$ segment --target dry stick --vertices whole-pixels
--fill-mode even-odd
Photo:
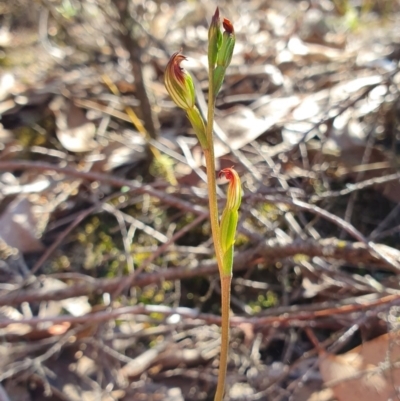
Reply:
[[[305,234],[302,229],[297,223],[292,213],[290,212],[286,212],[285,215],[286,220],[294,232],[300,231],[299,237],[300,236],[305,238]],[[263,158],[268,165],[272,172],[274,170],[275,164],[273,160],[269,155],[262,152],[258,150],[256,146],[253,146],[256,150]],[[290,187],[288,183],[286,178],[282,176],[276,175],[276,178],[281,186],[285,191],[289,191]],[[307,229],[307,225],[305,225],[308,232],[316,239],[320,238],[319,233],[317,237],[317,235],[312,235],[316,233],[314,233],[312,228]],[[288,195],[295,199],[295,193],[289,193]],[[305,220],[301,214],[300,216],[300,220]]]
[[[36,357],[32,360],[27,358],[22,361],[18,361],[8,365],[7,370],[3,372],[0,372],[0,382],[8,378],[13,376],[17,373],[26,370],[30,368],[36,364],[41,364],[50,358],[55,354],[59,352],[65,344],[83,328],[89,326],[83,321],[79,323],[84,324],[73,328],[59,338],[54,343],[45,353]],[[13,322],[16,323],[16,321]]]
[[[208,216],[202,215],[197,217],[197,218],[177,232],[166,242],[162,245],[158,247],[156,251],[152,253],[152,255],[147,258],[140,266],[142,270],[148,266],[152,261],[158,257],[167,250],[168,247],[181,237],[188,232],[193,228],[200,224]]]
[[[143,262],[137,269],[126,277],[120,284],[113,294],[115,297],[128,288],[134,283],[140,273],[154,260],[167,250],[167,248],[186,233],[199,224],[207,217],[203,215],[197,217],[197,218],[177,232],[166,242],[162,245],[146,259]]]
[[[311,209],[315,209],[317,213],[329,220],[337,224],[337,222],[341,223],[342,227],[346,231],[355,238],[360,241],[364,243],[367,247],[378,255],[380,259],[386,262],[387,264],[395,269],[400,270],[400,266],[399,262],[389,257],[383,253],[377,248],[376,244],[371,241],[369,241],[353,226],[342,219],[316,206],[312,206],[307,204],[304,202],[296,200],[293,200],[293,204],[302,208],[308,208],[311,206]]]
[[[345,189],[337,191],[327,191],[320,194],[311,196],[310,201],[313,202],[326,198],[344,196],[353,192],[357,191],[374,186],[383,185],[393,181],[397,181],[400,180],[400,172],[391,174],[380,177],[373,178],[366,180],[353,184],[347,184]]]
[[[72,222],[57,238],[46,250],[32,268],[30,272],[31,275],[35,274],[37,271],[43,264],[51,255],[74,228],[78,226],[79,223],[96,210],[96,209],[101,206],[97,205],[97,204],[81,212],[78,215]],[[109,200],[116,196],[112,194],[106,198],[101,201],[104,204]]]
[[[332,239],[326,239],[318,241],[312,240],[296,240],[292,242],[283,244],[277,238],[257,243],[253,248],[235,254],[233,270],[238,271],[247,269],[254,264],[265,260],[272,264],[276,262],[299,254],[311,257],[319,257],[346,261],[351,264],[362,263],[366,265],[373,265],[385,268],[391,267],[391,271],[398,272],[377,256],[371,253],[367,246],[363,243],[354,243]],[[36,302],[54,300],[61,300],[96,293],[113,292],[121,285],[127,281],[127,277],[121,277],[110,279],[92,279],[66,288],[50,290],[46,289],[26,289],[13,291],[0,295],[0,306],[9,305],[18,305],[24,302]],[[201,276],[209,276],[218,273],[217,264],[213,261],[205,261],[194,269],[180,268],[169,269],[154,273],[137,274],[131,284],[135,286],[140,287],[165,281],[170,281]]]
[[[0,170],[5,169],[5,170],[28,169],[30,168],[42,171],[53,170],[64,174],[91,181],[98,181],[107,183],[117,187],[127,186],[140,193],[146,193],[155,196],[172,205],[193,212],[200,215],[194,221],[186,226],[178,232],[169,240],[155,253],[142,264],[136,272],[125,278],[121,283],[122,287],[118,287],[119,292],[131,284],[137,274],[141,271],[158,256],[167,249],[167,247],[207,217],[207,213],[201,210],[198,206],[194,206],[190,203],[182,201],[155,189],[149,186],[144,186],[134,185],[132,181],[125,180],[102,174],[86,172],[72,169],[68,167],[60,167],[45,163],[7,162],[0,162]],[[57,239],[42,256],[35,265],[32,270],[32,274],[34,274],[62,241],[69,232],[74,228],[87,216],[99,206],[95,205],[82,213],[78,217]]]
[[[207,216],[207,212],[200,207],[171,196],[162,191],[156,190],[150,186],[143,186],[132,181],[116,178],[108,175],[96,173],[80,171],[69,167],[62,167],[46,163],[32,162],[0,162],[0,170],[12,171],[22,169],[34,169],[40,171],[54,171],[78,178],[90,181],[99,181],[120,188],[126,186],[138,193],[147,193],[160,199],[164,202],[181,209],[192,212],[199,215],[198,219],[202,220]],[[35,273],[65,237],[79,222],[93,211],[98,206],[94,206],[79,216],[57,240],[52,245],[42,256],[33,268],[32,273]],[[124,288],[133,281],[135,275],[133,274],[121,284]]]
[[[135,80],[135,85],[138,99],[140,100],[140,106],[145,127],[150,137],[156,140],[159,122],[152,108],[145,82],[145,78],[143,72],[143,64],[141,58],[141,48],[137,39],[133,35],[136,22],[129,12],[129,4],[128,0],[114,0],[113,2],[115,5],[118,13],[121,26],[119,37],[125,48],[129,52],[132,70]]]
[[[333,108],[333,107],[326,112],[326,116],[321,118],[316,124],[304,133],[301,139],[295,144],[293,144],[289,150],[293,149],[299,144],[307,141],[308,136],[318,127],[335,119],[341,115],[345,112],[351,107],[352,107],[366,96],[375,88],[381,85],[386,81],[388,83],[391,77],[397,74],[398,70],[388,73],[385,78],[381,82],[368,85],[365,87],[361,94],[358,95],[354,98],[349,100],[347,104],[343,105],[342,106],[342,102],[336,105],[338,109],[337,113],[333,117],[330,112]]]
[[[347,110],[351,107],[355,105],[358,101],[364,98],[371,91],[378,86],[383,84],[384,80],[381,81],[381,82],[367,86],[361,94],[350,100],[343,107],[342,103],[332,106],[330,110],[326,111],[324,116],[309,129],[303,133],[303,136],[294,144],[282,142],[277,145],[270,147],[268,152],[270,157],[273,157],[280,154],[284,153],[291,152],[295,149],[302,143],[306,142],[310,134],[319,127],[324,124],[329,123],[341,115]],[[395,75],[399,71],[397,70],[394,72],[392,72],[386,76],[386,79],[390,79],[390,77]],[[339,110],[332,116],[331,111],[337,109]]]
[[[57,238],[46,250],[39,259],[34,265],[30,271],[30,275],[34,275],[37,271],[43,264],[51,255],[57,248],[71,231],[82,221],[94,211],[98,207],[95,205],[79,213],[79,214],[69,226],[64,230],[60,234]]]
[[[0,383],[0,401],[10,401],[10,399],[3,386]]]
[[[380,235],[384,234],[388,231],[389,231],[393,230],[393,227],[391,229],[384,231],[384,229],[388,224],[389,223],[394,220],[399,212],[400,208],[400,204],[397,204],[387,215],[377,226],[370,234],[368,238],[371,240],[376,240]],[[394,228],[397,229],[400,227],[398,226]]]
[[[362,296],[352,299],[352,303],[336,306],[337,302],[331,304],[332,306],[326,307],[323,303],[312,307],[318,309],[308,311],[298,307],[289,307],[287,313],[276,313],[272,316],[258,317],[230,317],[230,323],[234,326],[239,326],[245,323],[253,325],[257,329],[265,327],[271,327],[304,326],[300,322],[331,317],[335,315],[344,315],[379,307],[391,305],[400,301],[400,294],[391,294],[370,301],[366,300],[367,296]],[[60,324],[66,322],[74,324],[101,322],[115,319],[123,315],[149,315],[155,313],[163,314],[167,316],[177,314],[184,318],[204,321],[209,324],[215,324],[220,325],[222,320],[221,316],[212,314],[200,313],[196,310],[183,307],[172,308],[164,305],[141,305],[137,306],[130,306],[117,308],[109,311],[104,311],[92,313],[81,316],[74,316],[68,315],[49,317],[38,317],[26,318],[18,320],[10,319],[4,319],[0,320],[0,328],[6,327],[10,324],[20,323],[35,326],[40,323],[51,322],[55,324]]]
[[[264,201],[270,201],[274,203],[280,202],[288,204],[310,212],[318,215],[335,224],[341,228],[354,238],[363,243],[372,251],[376,253],[382,261],[386,262],[386,264],[395,270],[400,272],[400,264],[395,260],[382,253],[380,249],[377,248],[376,244],[371,241],[369,241],[353,226],[339,217],[334,215],[327,211],[315,205],[308,204],[305,202],[299,200],[275,197],[272,199],[268,197],[264,197]],[[251,197],[259,199],[261,198],[256,195]]]
[[[130,236],[130,230],[128,231],[126,224],[127,222],[123,213],[115,206],[108,203],[103,203],[103,209],[114,216],[119,226],[123,244],[125,256],[126,266],[130,275],[135,271],[134,265],[134,261],[131,251],[130,253],[130,248],[132,241],[133,236],[136,230],[134,223],[131,223],[131,228],[134,227],[134,230],[132,236]]]
[[[373,128],[371,128],[367,136],[367,140],[361,161],[361,165],[367,164],[370,160],[371,155],[374,143],[375,143],[375,138],[373,134]],[[358,192],[353,192],[348,199],[344,215],[344,221],[351,223],[353,213],[355,204],[358,198]],[[357,175],[355,180],[358,181],[363,179],[366,171],[358,171]],[[342,231],[339,236],[341,239],[345,237],[344,231]]]
[[[362,314],[362,316],[353,323],[352,326],[339,336],[329,348],[328,351],[331,355],[336,352],[351,340],[351,338],[361,325],[365,324],[365,323],[368,318],[369,314]],[[286,390],[289,390],[293,395],[297,389],[301,388],[308,379],[308,374],[314,371],[318,367],[319,359],[316,359],[315,362],[308,366],[307,370],[301,376],[290,383],[286,386]],[[300,358],[290,366],[289,370],[284,373],[274,384],[275,385],[288,377],[289,373],[294,371],[305,359],[309,359],[309,357],[317,355],[317,350],[315,349],[308,351]],[[382,307],[388,308],[384,305],[379,307],[375,308],[375,315],[385,308]],[[331,341],[330,339],[323,341],[326,343]],[[262,393],[266,396],[270,391]],[[325,349],[327,348],[322,342],[321,344]],[[276,398],[272,401],[280,400],[280,398]],[[337,333],[333,335],[337,337]]]
[[[80,171],[70,167],[64,167],[55,165],[48,163],[20,161],[2,161],[0,164],[0,171],[28,170],[33,169],[39,171],[53,171],[92,182],[97,181],[119,188],[123,187],[127,187],[139,194],[146,193],[159,199],[171,206],[199,215],[208,215],[205,209],[192,203],[184,201],[165,192],[156,189],[149,185],[142,185],[137,182],[114,177],[110,175],[98,173]]]
[[[379,307],[390,304],[397,303],[400,299],[400,294],[392,294],[370,301],[366,301],[364,296],[358,298],[359,300],[354,303],[346,305],[342,305],[337,307],[324,308],[319,310],[307,312],[303,311],[296,312],[292,314],[288,313],[277,316],[270,316],[259,318],[252,318],[248,319],[256,328],[276,326],[287,324],[293,325],[296,320],[301,321],[311,321],[315,319],[331,317],[333,315],[343,315]],[[234,316],[231,320],[234,325],[238,324],[237,320]]]
[[[148,185],[141,185],[132,181],[117,178],[109,175],[97,173],[80,171],[69,167],[62,167],[47,163],[19,161],[2,161],[0,164],[0,170],[10,171],[19,170],[55,171],[60,173],[90,181],[99,181],[117,187],[128,187],[138,193],[146,193],[157,198],[170,205],[199,215],[206,216],[207,212],[201,207],[177,198],[162,191],[157,190]],[[345,230],[352,236],[362,242],[379,255],[382,260],[396,271],[400,270],[398,264],[388,258],[376,249],[376,244],[367,241],[367,239],[352,226],[336,216],[316,206],[297,200],[279,197],[273,197],[256,195],[252,195],[251,198],[256,199],[260,201],[277,203],[278,202],[289,204],[319,215],[332,222]],[[212,175],[214,180],[216,175]]]
[[[293,395],[296,390],[300,388],[304,385],[308,378],[308,374],[314,371],[318,368],[319,358],[317,358],[313,364],[309,366],[305,373],[297,379],[291,383],[287,385],[286,390],[290,390]],[[333,353],[335,348],[337,348],[342,345],[345,340],[349,341],[350,337],[358,330],[361,323],[366,320],[368,314],[363,314],[362,318],[358,319],[359,323],[353,324],[344,334],[340,336],[336,343],[331,346],[329,350],[330,353]],[[290,368],[293,369],[293,364]],[[314,349],[316,352],[318,350]]]
[[[123,104],[125,111],[129,117],[132,123],[139,132],[149,144],[152,153],[156,160],[160,163],[162,163],[162,156],[159,150],[152,145],[149,140],[154,138],[149,135],[146,129],[143,125],[141,121],[137,116],[132,107],[125,104]],[[102,75],[103,80],[107,85],[113,94],[119,98],[121,103],[122,103],[121,95],[118,88],[106,73]],[[171,168],[164,169],[167,178],[170,183],[175,186],[177,185],[177,181],[173,173]],[[141,62],[139,57],[139,62],[141,67]],[[142,101],[140,105],[145,105]],[[143,108],[142,112],[147,112]]]
[[[0,170],[4,170],[9,171],[21,169],[34,169],[40,171],[46,171],[51,170],[71,176],[84,179],[91,181],[98,181],[118,187],[126,186],[134,190],[139,193],[147,193],[160,199],[172,206],[173,206],[202,215],[206,214],[205,210],[202,208],[174,197],[162,191],[157,190],[147,184],[143,186],[137,183],[131,181],[113,177],[108,175],[90,172],[84,172],[68,167],[61,167],[46,163],[18,161],[7,161],[5,162],[0,162]],[[374,243],[370,242],[355,228],[338,217],[322,209],[317,206],[308,204],[302,201],[278,197],[273,198],[266,196],[252,195],[251,197],[256,199],[275,203],[280,202],[292,205],[319,215],[332,222],[342,228],[355,238],[360,241],[368,245],[369,248],[375,252],[385,261],[391,266],[396,269],[400,269],[400,267],[398,263],[389,259],[378,249]],[[215,180],[215,173],[209,174],[211,179]]]

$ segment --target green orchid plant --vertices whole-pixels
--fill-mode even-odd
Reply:
[[[224,177],[229,181],[226,204],[220,220],[218,209],[213,136],[213,127],[216,98],[222,86],[226,71],[231,61],[235,43],[235,35],[233,25],[228,19],[224,18],[222,22],[223,32],[221,30],[221,22],[218,8],[217,8],[210,24],[208,35],[208,43],[209,85],[207,122],[205,122],[196,106],[195,89],[191,76],[181,67],[181,62],[187,58],[178,52],[172,55],[165,72],[165,85],[169,94],[178,107],[184,109],[198,139],[204,153],[206,165],[211,227],[213,240],[219,271],[221,283],[221,347],[218,383],[214,401],[222,401],[224,396],[227,367],[229,340],[229,329],[230,297],[235,238],[238,220],[238,213],[242,197],[242,189],[239,174],[232,168],[225,168],[219,173],[219,177]]]

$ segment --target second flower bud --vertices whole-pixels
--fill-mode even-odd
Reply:
[[[180,65],[181,62],[187,58],[178,52],[177,52],[172,55],[166,67],[164,80],[166,89],[175,103],[184,110],[192,109],[195,105],[195,90],[192,78]]]

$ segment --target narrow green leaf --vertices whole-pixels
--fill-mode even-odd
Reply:
[[[188,118],[193,128],[202,148],[204,149],[208,149],[209,148],[208,143],[206,136],[206,129],[204,121],[199,111],[196,106],[186,110]]]

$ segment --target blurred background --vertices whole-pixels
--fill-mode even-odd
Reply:
[[[218,369],[220,293],[209,223],[205,172],[201,150],[183,111],[175,106],[164,88],[163,77],[168,58],[179,49],[188,59],[181,64],[194,77],[199,111],[207,113],[207,27],[217,5],[222,16],[231,19],[236,33],[235,53],[217,101],[215,132],[216,169],[234,166],[242,178],[244,193],[237,240],[232,293],[232,327],[226,400],[321,401],[384,401],[399,397],[398,343],[400,250],[400,122],[400,4],[398,0],[231,1],[91,0],[1,0],[0,7],[0,401],[213,400]],[[226,184],[222,179],[218,185],[222,209]]]

